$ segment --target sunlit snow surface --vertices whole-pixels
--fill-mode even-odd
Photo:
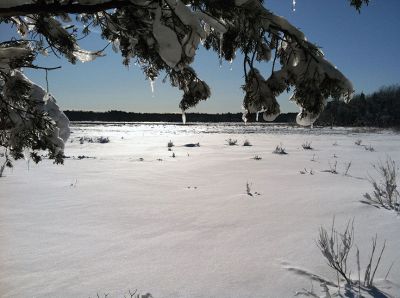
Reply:
[[[371,164],[390,156],[400,164],[400,135],[391,131],[336,128],[312,129],[288,126],[257,124],[210,124],[206,125],[156,124],[87,124],[72,125],[72,133],[65,152],[68,157],[64,166],[57,166],[46,160],[38,165],[24,161],[17,162],[13,171],[6,170],[4,178],[0,178],[0,297],[94,297],[108,292],[110,297],[122,297],[135,289],[143,293],[149,292],[155,297],[293,297],[296,291],[313,288],[319,294],[319,281],[310,282],[309,273],[336,282],[336,275],[326,264],[316,245],[320,225],[330,228],[333,216],[340,231],[347,221],[354,218],[355,241],[360,250],[362,269],[370,253],[370,240],[377,232],[379,250],[384,239],[388,241],[376,278],[379,289],[400,298],[400,233],[400,218],[390,211],[375,208],[361,203],[364,193],[372,190],[367,176],[376,176]],[[95,139],[101,136],[110,138],[106,144],[79,142],[82,137]],[[288,155],[276,155],[271,152],[281,143]],[[359,139],[376,150],[371,152],[353,142]],[[355,251],[349,256],[352,272],[356,272]],[[336,160],[338,175],[325,172]],[[303,150],[301,145],[307,140],[315,150]],[[387,281],[382,281],[391,263],[395,261]],[[227,146],[228,138],[239,140],[237,146]],[[348,161],[352,163],[348,176],[342,175]],[[250,185],[253,196],[246,195],[246,182]],[[241,146],[246,138],[253,146]],[[175,144],[169,152],[167,144],[170,140]],[[299,173],[313,169],[314,175]],[[254,161],[256,154],[263,159]],[[188,146],[197,143],[201,146]]]

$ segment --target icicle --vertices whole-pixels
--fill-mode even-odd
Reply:
[[[292,0],[292,9],[294,13],[296,10],[296,0]]]
[[[186,122],[186,117],[185,112],[182,108],[182,122],[185,126]]]
[[[116,53],[118,53],[120,44],[120,42],[118,38],[116,39],[112,42],[112,50]]]
[[[260,121],[259,120],[259,113],[257,110],[256,115],[256,122]]]
[[[233,60],[232,58],[229,62],[230,66],[230,71],[234,70],[233,69],[233,65],[232,67],[233,61]]]
[[[243,113],[242,118],[242,119],[246,126],[247,122],[247,111]]]
[[[223,33],[220,33],[219,46],[219,65],[221,69],[222,67],[222,54],[223,38]]]
[[[152,95],[153,99],[154,97],[154,88],[155,80],[151,79],[150,80],[150,84]]]

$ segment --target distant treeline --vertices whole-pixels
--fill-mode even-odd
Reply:
[[[400,127],[400,85],[393,85],[395,86],[383,87],[376,92],[366,95],[363,93],[357,95],[348,103],[337,101],[333,101],[329,102],[324,111],[320,116],[315,125],[332,126],[363,126],[386,127]]]
[[[111,111],[103,112],[81,111],[63,111],[71,121],[89,121],[112,122],[182,122],[182,115],[174,113],[141,113],[118,111],[113,110]],[[199,122],[242,122],[242,113],[229,113],[217,114],[195,113],[186,113],[186,118],[188,123]],[[295,123],[297,113],[288,113],[284,114],[280,114],[274,122],[285,123]],[[250,116],[249,122],[256,122],[256,114]],[[260,113],[259,118],[260,123],[264,121],[262,116]]]
[[[362,93],[357,95],[347,104],[341,101],[333,101],[329,102],[317,121],[314,125],[325,126],[363,126],[386,127],[400,127],[400,85],[393,85],[395,86],[383,87],[376,92],[366,95]],[[113,110],[105,112],[79,111],[65,111],[65,113],[71,121],[89,121],[112,122],[182,122],[182,118],[181,114],[171,113],[141,113],[118,111]],[[189,123],[204,122],[242,122],[242,113],[229,113],[217,114],[195,113],[187,113],[186,118]],[[296,123],[296,113],[287,113],[279,115],[274,123]],[[256,122],[256,115],[252,114],[249,121]],[[264,122],[262,115],[260,113],[259,121]]]

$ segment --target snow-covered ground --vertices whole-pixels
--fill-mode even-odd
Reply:
[[[73,125],[71,137],[67,145],[65,165],[57,166],[46,160],[38,165],[24,161],[17,162],[13,171],[6,170],[5,177],[0,179],[0,297],[94,297],[108,292],[110,297],[122,297],[135,289],[159,297],[292,297],[304,288],[320,293],[320,282],[310,280],[313,274],[336,284],[336,274],[326,263],[316,244],[320,226],[330,228],[333,218],[339,231],[354,217],[355,243],[360,250],[362,272],[369,257],[372,237],[378,234],[378,249],[387,240],[386,247],[376,278],[378,288],[394,297],[400,297],[400,217],[391,211],[378,209],[360,202],[364,193],[373,191],[367,176],[377,176],[371,165],[390,156],[400,164],[400,135],[389,131],[354,129],[307,129],[287,126],[230,124],[184,125],[130,124],[97,125],[87,124]],[[103,144],[78,141],[82,137],[95,138],[100,136],[109,137],[110,142]],[[351,271],[357,274],[355,247],[349,257]],[[282,144],[288,155],[272,154],[275,147]],[[373,153],[354,143],[359,139],[365,145],[374,147]],[[238,146],[228,146],[225,141],[230,138],[238,140]],[[315,150],[304,150],[301,145],[309,141]],[[326,172],[337,163],[337,175]],[[171,139],[175,146],[168,152],[167,144]],[[342,174],[350,161],[351,165],[347,176]],[[395,262],[385,282],[384,277],[393,262]],[[241,146],[246,138],[253,146]],[[185,147],[190,144],[200,143],[199,147]],[[253,195],[247,195],[247,182]]]

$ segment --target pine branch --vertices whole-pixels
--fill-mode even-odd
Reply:
[[[35,3],[13,6],[5,8],[0,8],[0,17],[23,16],[33,14],[51,14],[68,13],[72,14],[89,13],[93,13],[106,10],[125,7],[126,6],[132,6],[137,7],[133,3],[128,0],[111,0],[103,3],[93,4],[85,4],[69,2],[65,4],[59,3],[58,2],[54,3],[47,4],[42,2],[40,3]]]

